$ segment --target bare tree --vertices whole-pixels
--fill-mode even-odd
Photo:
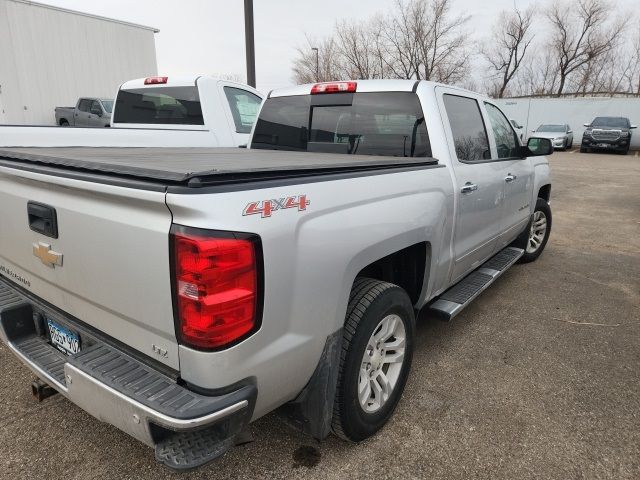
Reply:
[[[361,24],[354,22],[342,22],[337,24],[335,28],[335,38],[340,59],[342,73],[344,78],[367,79],[384,78],[388,69],[381,54],[381,35],[379,31],[379,21],[375,19]]]
[[[640,97],[640,24],[637,24],[635,35],[627,50],[627,55],[622,65],[627,65],[622,74],[622,77],[625,84],[625,91],[628,93],[634,93]]]
[[[465,27],[469,17],[463,15],[453,16],[451,12],[452,0],[396,0],[395,9],[385,15],[379,15],[362,22],[341,22],[336,24],[333,35],[320,43],[319,52],[322,75],[318,76],[322,81],[340,78],[383,78],[424,79],[450,83],[456,83],[465,79],[469,70],[469,52]],[[315,81],[315,53],[311,49],[311,41],[308,46],[298,50],[298,56],[294,62],[294,79],[298,82]]]
[[[531,31],[534,9],[532,7],[523,12],[516,8],[512,11],[505,11],[501,12],[488,44],[483,47],[482,54],[489,64],[492,71],[494,84],[491,89],[490,94],[499,98],[503,98],[508,87],[520,70],[526,58],[534,38]]]
[[[294,61],[293,70],[293,80],[297,83],[311,83],[319,81],[328,81],[337,80],[341,78],[337,47],[333,36],[321,41],[317,41],[307,38],[307,46],[297,48],[298,56]],[[317,57],[315,51],[311,48],[318,48],[318,52]]]
[[[402,0],[397,0],[396,4],[397,12],[392,13],[381,19],[378,24],[382,34],[380,53],[391,77],[407,79],[416,78],[418,74],[419,57],[416,33],[416,24],[422,17],[424,8],[424,1],[413,1],[406,3]]]
[[[454,16],[451,14],[452,0],[414,0],[416,17],[415,32],[418,47],[419,61],[417,72],[417,78],[447,83],[457,83],[463,81],[469,72],[469,65],[468,34],[465,27],[471,17],[462,14]]]
[[[557,60],[558,73],[558,80],[556,94],[561,95],[564,91],[568,81],[575,72],[590,62],[606,54],[615,48],[626,25],[626,20],[619,20],[612,24],[608,20],[613,9],[607,0],[577,0],[572,4],[557,2],[553,3],[547,13],[552,29],[548,53]]]

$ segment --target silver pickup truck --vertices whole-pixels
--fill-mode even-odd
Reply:
[[[549,165],[545,157],[553,151],[549,140],[533,138],[523,147],[510,122],[489,98],[464,90],[424,81],[360,81],[300,86],[272,92],[261,108],[249,149],[24,148],[0,151],[0,335],[11,351],[43,381],[100,420],[116,426],[154,449],[157,460],[175,469],[193,468],[217,458],[231,447],[250,422],[276,409],[288,422],[319,440],[332,433],[356,443],[378,432],[389,419],[401,397],[410,370],[414,347],[416,311],[424,308],[449,321],[514,263],[534,261],[544,249],[551,229]]]
[[[75,107],[55,107],[55,113],[56,125],[66,127],[70,126],[81,127],[110,127],[114,102],[112,99],[92,98],[86,97],[84,98],[79,98]]]

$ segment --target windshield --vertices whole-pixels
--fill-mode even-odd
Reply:
[[[114,116],[114,123],[153,124],[204,125],[204,121],[197,87],[192,86],[188,87],[154,87],[126,90],[120,90],[116,100],[116,108]]]
[[[112,113],[113,109],[113,100],[101,100],[103,106],[106,112],[111,113]]]
[[[408,92],[377,92],[373,93],[343,93],[319,95],[308,95],[270,98],[265,103],[260,113],[251,144],[253,148],[307,151],[350,154],[419,157],[431,156],[431,149],[423,115],[417,94]]]
[[[537,131],[540,132],[562,132],[562,133],[566,132],[566,127],[563,125],[554,125],[548,124],[544,125],[544,124],[538,127]]]
[[[596,117],[592,123],[592,126],[598,127],[599,126],[604,127],[608,127],[629,128],[629,120],[625,118],[617,117]]]

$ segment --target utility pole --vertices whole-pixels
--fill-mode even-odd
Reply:
[[[256,86],[255,58],[254,31],[253,8],[253,0],[244,0],[245,31],[246,60],[247,70],[247,83],[251,86],[255,88]]]
[[[318,82],[320,81],[319,76],[319,50],[317,47],[313,47],[311,48],[314,52],[315,50],[316,58],[316,82]]]

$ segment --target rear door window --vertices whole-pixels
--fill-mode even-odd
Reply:
[[[89,112],[91,108],[92,100],[88,99],[81,99],[78,105],[78,110],[85,112]]]
[[[455,95],[445,94],[443,99],[453,136],[455,149],[457,157],[460,161],[467,162],[483,161],[491,159],[491,155],[487,133],[478,102],[474,99]]]
[[[262,99],[258,96],[248,91],[239,88],[231,87],[224,87],[224,91],[231,111],[237,133],[250,133],[256,118]]]
[[[157,124],[204,125],[204,121],[197,87],[193,86],[186,87],[155,87],[125,90],[120,90],[116,100],[114,123]]]
[[[431,156],[431,148],[423,114],[418,96],[410,92],[373,92],[369,93],[346,93],[268,98],[261,111],[252,140],[252,148],[278,149],[353,154],[416,157]]]

